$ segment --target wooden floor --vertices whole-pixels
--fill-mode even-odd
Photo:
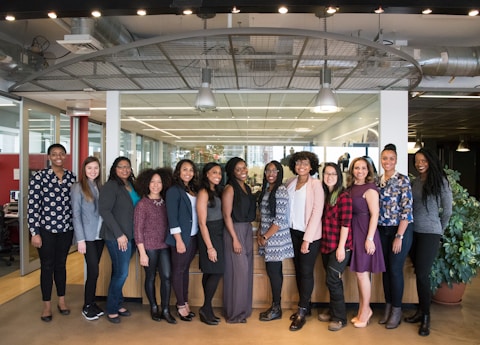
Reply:
[[[281,320],[266,322],[257,321],[260,310],[256,310],[246,324],[227,324],[222,320],[220,326],[208,326],[200,322],[197,317],[191,322],[178,321],[177,325],[171,325],[163,321],[158,323],[151,320],[149,316],[148,307],[139,303],[128,302],[127,306],[132,312],[132,316],[123,318],[121,324],[115,325],[108,322],[104,317],[96,321],[87,321],[80,315],[83,299],[83,258],[79,253],[72,253],[67,260],[68,272],[67,301],[73,313],[65,317],[54,311],[52,323],[44,323],[39,318],[42,305],[38,284],[39,276],[38,271],[23,277],[13,274],[0,278],[0,343],[5,345],[66,344],[100,344],[105,345],[159,343],[166,344],[245,345],[249,344],[274,345],[344,344],[365,345],[388,343],[389,345],[422,344],[480,344],[480,279],[476,279],[473,284],[469,285],[461,306],[450,307],[433,304],[431,334],[428,338],[417,336],[417,325],[403,323],[396,330],[387,330],[377,323],[382,311],[375,308],[371,324],[366,329],[356,329],[351,325],[337,332],[327,331],[327,324],[316,321],[317,311],[310,317],[302,330],[295,332],[288,331],[290,310],[284,310],[284,315]]]

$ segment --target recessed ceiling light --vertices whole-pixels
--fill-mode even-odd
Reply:
[[[432,13],[433,12],[432,9],[428,8],[427,8],[423,10],[422,9],[422,14],[427,15]]]
[[[52,19],[56,19],[57,17],[57,16],[56,12],[52,11],[51,10],[48,14],[48,17]]]
[[[329,14],[333,14],[337,12],[337,8],[332,6],[329,6],[326,10],[327,13]]]
[[[379,14],[384,13],[384,9],[380,6],[375,10],[373,11],[377,14]]]
[[[10,21],[15,21],[15,16],[11,15],[6,14],[8,15],[5,16],[5,20]]]
[[[240,9],[238,9],[235,5],[232,9],[231,13],[235,14],[240,13]]]
[[[97,10],[95,10],[91,12],[92,16],[96,18],[101,17],[101,12]]]
[[[141,16],[145,16],[147,13],[145,9],[140,9],[138,10],[137,11],[137,15]]]
[[[189,15],[193,14],[193,11],[190,9],[185,9],[184,11],[183,9],[183,14],[185,15]]]
[[[282,7],[279,7],[278,11],[280,14],[284,14],[288,13],[288,8],[284,6],[280,6]]]
[[[471,16],[477,16],[479,14],[479,10],[475,9],[473,9],[469,11],[468,15]]]

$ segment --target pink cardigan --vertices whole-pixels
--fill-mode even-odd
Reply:
[[[306,184],[306,190],[305,215],[306,227],[303,240],[311,243],[314,241],[319,240],[322,236],[322,217],[324,206],[325,197],[321,181],[310,176],[309,177]],[[286,182],[287,191],[288,189],[290,196],[294,192],[298,178],[298,176],[290,179]]]

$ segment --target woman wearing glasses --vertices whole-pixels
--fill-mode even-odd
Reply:
[[[352,200],[348,192],[343,189],[343,177],[340,167],[334,163],[329,162],[324,165],[322,183],[326,196],[325,206],[322,219],[322,228],[323,232],[321,242],[321,249],[322,260],[326,275],[326,284],[328,288],[330,297],[329,312],[319,314],[318,318],[320,321],[329,322],[328,329],[331,331],[337,331],[346,326],[347,322],[346,310],[342,277],[344,271],[350,260],[351,252],[353,247],[352,240],[351,222],[352,216]]]
[[[127,278],[130,259],[132,255],[132,251],[134,234],[134,208],[140,198],[135,189],[134,178],[130,161],[127,157],[118,157],[114,161],[110,170],[109,178],[102,189],[99,196],[99,211],[103,221],[100,233],[100,237],[104,239],[112,262],[112,268],[111,279],[108,290],[107,301],[107,319],[111,322],[117,324],[121,322],[119,316],[130,316],[130,312],[122,305],[123,301],[122,288]]]
[[[294,262],[296,277],[297,288],[299,292],[299,296],[298,311],[291,316],[292,322],[290,326],[290,331],[296,331],[301,329],[304,325],[306,321],[305,316],[311,312],[310,309],[311,295],[313,291],[314,283],[314,267],[320,246],[320,240],[322,233],[322,217],[324,205],[324,192],[320,181],[312,176],[318,173],[318,157],[312,152],[303,151],[293,153],[289,162],[289,168],[297,176],[286,182],[290,203],[290,218],[289,223],[294,251]]]
[[[265,258],[266,270],[269,277],[273,299],[272,306],[264,312],[260,313],[259,319],[264,322],[282,318],[281,301],[281,293],[283,281],[282,262],[284,259],[293,257],[293,247],[288,223],[289,216],[288,193],[284,185],[282,185],[283,175],[283,166],[277,161],[272,161],[265,166],[263,183],[261,193],[259,197],[261,220],[260,232],[257,236],[257,241],[259,250],[259,254]]]

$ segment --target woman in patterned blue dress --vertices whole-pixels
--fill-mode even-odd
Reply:
[[[259,319],[264,322],[282,318],[281,301],[281,291],[283,282],[282,261],[287,258],[292,258],[294,255],[292,242],[289,227],[289,212],[288,193],[285,187],[282,183],[283,177],[283,166],[277,161],[272,161],[265,166],[262,190],[259,199],[260,204],[261,222],[260,234],[258,234],[257,239],[259,250],[259,255],[264,256],[266,265],[266,270],[270,280],[273,299],[271,307],[264,312],[260,313]]]

